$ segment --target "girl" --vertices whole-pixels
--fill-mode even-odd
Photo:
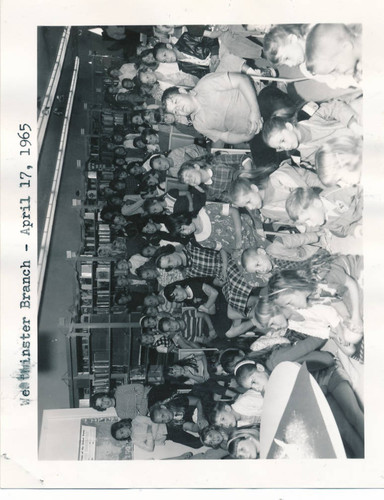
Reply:
[[[315,157],[315,163],[316,171],[322,183],[326,186],[338,186],[342,188],[358,185],[360,181],[362,164],[362,141],[348,136],[330,139],[317,150]]]
[[[260,433],[257,427],[246,427],[248,428],[243,428],[232,431],[227,442],[227,448],[232,458],[241,459],[255,459],[259,458],[260,450]]]
[[[248,214],[240,214],[238,209],[225,204],[215,203],[209,203],[199,211],[196,217],[184,214],[170,215],[165,223],[168,229],[172,235],[193,236],[196,242],[204,247],[219,250],[223,249],[229,253],[233,253],[249,246],[260,246],[259,242],[261,238],[257,233],[254,226],[254,222]],[[259,220],[259,230],[262,231],[262,227],[261,220]]]
[[[200,312],[204,312],[208,314],[215,314],[215,305],[218,295],[217,290],[208,284],[197,278],[191,278],[181,281],[172,283],[166,286],[164,290],[164,295],[170,302],[182,302],[187,306],[197,307]]]
[[[153,451],[156,445],[164,445],[167,436],[166,427],[164,424],[156,424],[151,421],[149,417],[139,415],[134,419],[123,419],[118,422],[115,422],[111,427],[111,433],[113,438],[117,440],[125,440],[132,441],[133,444],[147,451]]]
[[[297,66],[301,64],[305,61],[305,42],[309,29],[309,25],[303,24],[286,24],[284,25],[277,25],[270,30],[265,36],[263,42],[263,49],[264,55],[272,64],[284,64],[288,66]]]
[[[214,449],[227,449],[227,444],[229,435],[227,429],[220,427],[216,425],[209,425],[203,429],[200,433],[200,438],[203,444]]]
[[[325,141],[335,137],[344,136],[355,136],[360,137],[362,134],[362,130],[358,120],[358,116],[351,106],[340,100],[333,100],[333,101],[322,103],[315,113],[309,119],[298,122],[296,112],[289,117],[272,116],[265,123],[263,127],[262,136],[265,143],[270,147],[279,151],[283,151],[298,150],[302,160],[314,164],[316,151]]]

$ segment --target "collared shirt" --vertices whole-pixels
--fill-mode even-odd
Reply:
[[[221,274],[222,266],[222,259],[220,253],[212,249],[202,248],[191,242],[189,242],[185,247],[184,252],[187,258],[186,273],[188,277],[217,277]]]
[[[248,299],[253,290],[254,287],[248,283],[243,277],[238,267],[232,259],[228,259],[226,283],[223,285],[222,292],[229,305],[241,313],[246,313]]]

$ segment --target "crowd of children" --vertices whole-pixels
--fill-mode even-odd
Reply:
[[[362,95],[361,27],[357,25],[320,24],[316,25],[155,26],[145,45],[137,44],[135,54],[119,68],[110,68],[105,100],[111,107],[127,110],[129,125],[117,128],[105,147],[114,153],[114,180],[98,194],[105,201],[100,216],[112,229],[113,243],[99,247],[98,254],[116,259],[114,303],[125,311],[141,311],[141,344],[168,355],[164,385],[151,387],[144,413],[118,414],[123,419],[111,427],[112,437],[121,440],[132,439],[135,445],[151,451],[169,439],[197,449],[205,445],[212,450],[187,458],[258,458],[263,399],[271,371],[282,361],[305,363],[324,391],[335,418],[349,458],[364,457],[364,424],[362,399],[348,373],[348,362],[362,368],[364,349],[362,298],[362,190],[360,182],[362,167],[361,99]],[[166,152],[159,147],[158,125],[171,125],[195,138],[195,142]],[[208,82],[214,97],[208,123],[217,118],[217,130],[203,122],[201,103]],[[251,110],[244,116],[231,111],[231,125],[220,118],[220,107]],[[245,142],[250,154],[237,154],[232,145]],[[93,406],[102,411],[106,395],[95,395]],[[193,352],[180,360],[179,349]],[[227,80],[213,79],[221,71]],[[228,149],[214,152],[212,146]],[[232,129],[242,122],[243,130]],[[107,404],[116,405],[114,397]]]

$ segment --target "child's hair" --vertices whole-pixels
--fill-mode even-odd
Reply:
[[[257,303],[253,309],[252,314],[255,321],[259,324],[261,328],[267,328],[270,320],[278,311],[276,306],[272,302],[272,300],[270,300],[266,297],[263,296],[259,298]]]
[[[127,296],[127,292],[123,291],[120,291],[116,293],[114,297],[114,301],[116,305],[120,305],[119,303],[122,298],[126,296]],[[125,304],[123,305],[127,307],[127,304]]]
[[[264,55],[271,63],[276,64],[284,62],[280,60],[278,54],[281,48],[287,43],[287,39],[289,35],[295,35],[299,38],[304,38],[308,29],[308,25],[302,24],[287,24],[283,25],[277,25],[270,30],[264,37],[263,42],[263,51]]]
[[[156,267],[154,262],[153,261],[149,261],[147,262],[146,262],[142,265],[136,269],[136,275],[141,278],[142,278],[142,273],[146,270],[156,270]]]
[[[167,333],[164,329],[164,324],[167,322],[165,321],[169,321],[170,318],[166,317],[162,317],[158,322],[158,330],[162,333]]]
[[[211,165],[210,160],[214,159],[212,158],[214,157],[207,156],[203,156],[184,162],[182,165],[178,173],[178,177],[179,181],[185,183],[185,173],[194,170],[196,164],[200,166],[200,168],[205,168]]]
[[[174,96],[180,94],[179,88],[175,86],[173,87],[171,87],[165,90],[162,96],[162,105],[165,111],[167,111],[167,101],[173,97]]]
[[[240,443],[247,440],[251,437],[257,440],[256,433],[257,431],[252,428],[240,428],[236,429],[230,434],[228,442],[227,447],[229,453],[233,458],[237,458],[237,450]]]
[[[150,209],[154,203],[154,202],[161,201],[165,198],[162,197],[155,197],[147,199],[146,199],[143,204],[142,207],[145,213],[148,214]]]
[[[234,373],[237,383],[242,387],[245,380],[253,373],[257,370],[255,361],[251,360],[241,360],[235,367]]]
[[[156,416],[161,407],[161,402],[156,402],[149,410],[149,415],[152,422],[156,423]]]
[[[166,227],[170,234],[174,237],[181,234],[181,230],[183,226],[191,225],[192,221],[192,213],[175,213],[169,215],[164,222]],[[194,235],[187,235],[186,238],[190,237],[190,238]]]
[[[141,78],[139,77],[143,74],[147,73],[148,71],[152,71],[152,68],[148,67],[150,66],[142,65],[144,66],[140,66],[140,67],[137,74],[137,78],[140,85],[142,85]],[[151,87],[153,87],[154,83],[152,84],[148,83],[144,84]]]
[[[148,144],[148,143],[147,139],[149,135],[158,135],[157,131],[156,131],[152,128],[147,128],[143,130],[141,134],[141,138],[144,143],[144,144]]]
[[[155,154],[150,157],[149,163],[151,168],[154,169],[153,162],[154,164],[154,161],[162,156],[164,156],[164,153],[158,153],[160,154]]]
[[[117,431],[123,428],[128,427],[131,431],[132,429],[132,419],[128,418],[126,418],[112,424],[111,429],[111,434],[114,439],[122,441],[125,440],[131,441],[131,437],[125,438],[118,438],[117,435]]]
[[[284,270],[276,272],[269,281],[268,287],[269,293],[269,298],[274,301],[279,295],[279,294],[287,291],[291,292],[292,291],[299,290],[308,291],[312,293],[315,289],[316,285],[315,281],[308,279],[308,277],[302,276],[298,270]]]
[[[288,117],[292,117],[296,112],[298,106],[288,94],[273,86],[268,86],[262,89],[258,97],[258,101],[261,115],[265,121],[266,121],[273,116]]]
[[[145,149],[145,144],[142,139],[140,135],[139,137],[135,137],[133,140],[133,146],[136,148],[141,149]]]
[[[270,146],[270,140],[274,137],[276,133],[285,130],[288,122],[295,126],[297,122],[296,115],[289,117],[284,117],[271,115],[273,116],[265,122],[262,131],[262,138],[266,145]]]
[[[140,55],[138,56],[138,60],[136,64],[135,62],[136,67],[138,68],[143,65],[155,70],[159,65],[158,62],[155,61],[150,63],[142,61],[144,60],[142,59],[151,53],[153,54],[153,49],[151,48],[152,49],[147,49],[142,51]]]
[[[162,42],[160,42],[156,44],[152,50],[153,50],[153,53],[156,60],[158,52],[158,51],[162,49],[166,49],[168,48],[166,43]]]
[[[349,136],[343,136],[330,139],[317,150],[315,158],[316,171],[322,183],[327,186],[335,185],[334,181],[339,169],[346,169],[351,172],[357,171],[361,168],[362,156],[362,142],[358,138]]]
[[[232,184],[229,191],[229,196],[233,204],[236,204],[241,198],[250,193],[252,189],[251,188],[252,184],[248,179],[239,177]]]
[[[286,210],[290,218],[295,222],[298,220],[302,212],[310,207],[314,201],[314,200],[319,199],[319,195],[322,190],[323,189],[315,187],[313,188],[305,188],[299,187],[292,191],[288,197],[285,204]]]
[[[344,24],[318,24],[313,27],[308,34],[306,41],[305,53],[306,57],[306,67],[311,73],[316,74],[318,62],[333,58],[341,51],[344,43],[353,41],[355,34]]]
[[[210,447],[214,449],[219,449],[221,444],[214,445],[212,444],[206,444],[205,440],[209,433],[209,432],[214,431],[227,434],[227,429],[225,429],[217,425],[213,424],[207,426],[200,431],[200,439],[202,443],[203,444]]]
[[[90,407],[98,411],[104,411],[107,409],[101,407],[96,404],[97,400],[97,399],[105,397],[105,396],[110,397],[111,397],[111,394],[107,392],[98,392],[91,395],[90,400]]]
[[[218,416],[224,411],[228,403],[221,401],[220,401],[215,404],[211,410],[207,415],[207,418],[209,422],[213,425],[217,425],[216,421],[217,421]]]
[[[164,290],[163,292],[166,299],[171,302],[175,301],[175,297],[174,294],[176,287],[176,286],[180,285],[184,287],[186,285],[184,281],[176,281],[165,286]]]
[[[243,268],[247,271],[248,271],[247,267],[249,263],[250,259],[258,255],[257,250],[258,249],[253,248],[249,248],[245,250],[244,250],[241,256],[241,264]]]
[[[229,348],[222,352],[221,356],[219,361],[222,366],[224,371],[229,374],[232,374],[236,364],[235,362],[235,358],[238,357],[243,357],[244,359],[245,354],[242,350],[235,348]]]

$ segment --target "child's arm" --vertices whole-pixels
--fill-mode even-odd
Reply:
[[[192,396],[188,396],[189,404],[192,406],[196,406],[197,410],[197,423],[198,429],[196,430],[199,430],[206,426],[208,423],[204,416],[204,413],[201,401],[199,398]]]
[[[306,357],[311,353],[316,350],[318,350],[326,343],[327,339],[321,339],[317,337],[307,337],[306,339],[299,341],[294,345],[280,348],[274,350],[270,356],[267,361],[267,367],[272,370],[280,363],[284,361],[301,362],[305,361]]]
[[[238,209],[233,207],[229,207],[229,214],[232,218],[234,226],[236,245],[236,249],[241,249],[242,245],[242,230],[240,214]]]
[[[207,313],[201,312],[197,312],[197,317],[199,317],[207,324],[209,331],[209,336],[215,336],[216,334],[216,332],[211,319],[209,315]]]
[[[152,432],[152,427],[148,426],[145,440],[139,440],[133,439],[133,443],[139,447],[147,451],[153,451],[154,449],[154,438]]]
[[[184,338],[181,333],[177,333],[173,338],[174,341],[179,348],[184,349],[199,349],[202,347],[196,343],[191,341]]]
[[[324,119],[324,120],[331,121],[333,120],[338,121],[346,127],[348,127],[352,119],[356,119],[356,114],[354,110],[349,105],[342,101],[337,99],[335,99],[328,102],[322,103],[319,109],[313,116],[317,116]]]
[[[218,295],[218,291],[214,288],[208,284],[204,283],[202,287],[202,288],[204,292],[208,297],[207,301],[203,306],[207,311],[208,312],[214,305],[217,299]],[[205,312],[207,312],[206,311],[202,311]]]

